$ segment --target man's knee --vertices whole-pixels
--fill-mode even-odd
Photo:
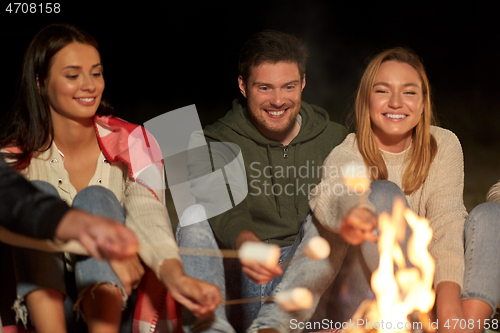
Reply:
[[[204,208],[200,205],[192,205],[185,210],[182,215],[176,232],[177,242],[179,246],[184,247],[209,248],[213,247],[217,243],[211,227],[206,217]]]

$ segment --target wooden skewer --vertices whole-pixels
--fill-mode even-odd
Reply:
[[[311,292],[306,288],[297,287],[293,289],[279,292],[275,297],[270,297],[264,298],[264,301],[274,301],[282,307],[286,311],[294,311],[311,308],[313,304],[313,296]],[[242,304],[243,303],[259,302],[263,300],[260,298],[252,298],[248,299],[239,299],[231,300],[224,302],[224,305]]]
[[[287,261],[286,261],[281,264],[282,267],[285,267],[293,263],[294,262],[299,260],[307,256],[304,254],[302,254],[300,255],[295,258],[290,259]]]
[[[182,255],[210,256],[214,257],[235,258],[239,258],[239,254],[237,250],[224,249],[220,250],[212,249],[188,248],[180,247],[178,252]],[[317,258],[313,258],[314,253],[310,253],[313,252],[306,249],[304,250],[310,254],[304,253],[281,264],[283,267],[288,265],[307,256],[307,257],[311,257],[311,260],[316,260],[325,258],[323,253],[323,257]],[[313,237],[306,246],[310,246],[311,243],[314,243],[316,237]],[[320,253],[315,255],[321,255]]]
[[[225,249],[219,249],[221,250],[213,249],[191,248],[179,247],[179,254],[182,255],[208,256],[214,257],[233,258],[238,258],[238,252],[237,250]]]
[[[232,258],[239,258],[237,250],[231,250],[225,249],[221,250],[209,249],[193,248],[189,248],[179,247],[179,254],[182,255],[205,256],[215,257]],[[289,265],[294,262],[301,259],[307,255],[301,254],[300,256],[291,259],[281,264],[283,267]]]
[[[364,176],[354,176],[352,177],[345,177],[344,180],[345,185],[352,191],[356,192],[357,194],[357,187],[360,185],[363,190],[363,192],[359,195],[360,207],[365,207],[366,205],[366,191],[368,187],[369,189],[370,183],[368,177]]]
[[[187,248],[179,248],[179,253],[182,255],[187,255],[206,256],[230,258],[238,258],[246,262],[256,262],[270,269],[276,266],[278,262],[281,253],[280,248],[276,245],[267,244],[263,242],[247,242],[242,245],[238,251],[225,249],[221,250],[213,249]]]
[[[259,297],[258,298],[238,299],[228,300],[224,302],[223,301],[223,305],[229,305],[242,304],[247,303],[260,302],[263,300],[266,302],[270,302],[274,300],[274,298],[273,296],[269,296],[269,297],[263,299]]]

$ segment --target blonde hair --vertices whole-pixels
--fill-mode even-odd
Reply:
[[[365,164],[371,170],[370,175],[373,180],[387,180],[388,172],[380,151],[375,141],[371,123],[369,109],[370,97],[375,78],[382,63],[389,61],[395,61],[411,65],[420,76],[422,83],[423,102],[424,108],[419,122],[413,130],[410,152],[410,160],[403,175],[402,188],[405,194],[410,194],[421,186],[428,174],[432,162],[437,152],[437,144],[434,138],[430,133],[430,126],[435,124],[431,103],[429,82],[422,63],[418,56],[406,48],[396,47],[382,52],[374,57],[368,65],[362,77],[357,94],[354,111],[355,115],[356,138],[359,149]]]

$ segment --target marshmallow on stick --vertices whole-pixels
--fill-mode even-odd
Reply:
[[[264,299],[266,301],[274,301],[278,304],[286,311],[296,311],[304,309],[308,309],[312,307],[313,303],[313,296],[311,292],[306,288],[299,288],[301,287],[279,292],[275,297],[268,297]],[[258,302],[264,301],[259,297],[257,298],[239,299],[229,300],[222,303],[225,305],[231,305],[247,303]]]
[[[261,242],[244,242],[238,251],[238,257],[244,262],[256,262],[266,267],[271,269],[275,267],[278,263],[280,257],[281,251],[280,247],[273,244],[269,244]]]
[[[348,187],[350,191],[354,192],[359,195],[360,205],[361,207],[365,206],[366,201],[365,196],[366,191],[370,186],[370,180],[367,173],[366,166],[364,165],[350,164],[352,165],[347,166],[344,172],[344,184]]]
[[[280,305],[285,311],[297,311],[303,309],[308,309],[312,307],[313,303],[313,296],[311,292],[306,288],[293,288],[295,289],[280,292],[274,297],[274,301]]]
[[[323,237],[319,236],[314,236],[316,237],[311,238],[305,246],[302,254],[294,258],[287,261],[282,264],[283,267],[303,258],[305,256],[309,257],[313,261],[324,259],[328,257],[330,253],[330,246],[328,242]]]
[[[330,253],[330,246],[328,242],[323,237],[319,236],[315,236],[309,240],[305,247],[303,251],[305,255],[314,261],[324,259],[328,257]]]

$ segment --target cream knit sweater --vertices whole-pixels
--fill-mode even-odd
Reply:
[[[433,238],[428,248],[436,263],[436,269],[434,282],[435,286],[444,281],[454,282],[462,286],[464,266],[463,247],[463,228],[467,212],[463,202],[464,173],[462,148],[457,137],[450,131],[437,127],[431,126],[431,133],[437,141],[438,151],[432,164],[427,178],[420,188],[406,197],[410,207],[417,214],[428,219],[433,230]],[[342,184],[343,180],[342,174],[351,163],[363,166],[363,160],[356,143],[354,134],[349,134],[343,143],[332,150],[324,163],[323,176],[321,183],[311,192],[309,204],[316,218],[324,225],[338,232],[343,216],[352,208],[360,204],[357,195],[348,192]],[[388,179],[401,187],[405,164],[409,149],[399,153],[381,152],[386,164],[388,172]],[[367,208],[374,210],[373,205],[368,201]],[[366,198],[370,195],[368,190]]]
[[[492,202],[499,202],[500,204],[500,182],[499,180],[496,184],[491,187],[487,195],[486,200]]]

